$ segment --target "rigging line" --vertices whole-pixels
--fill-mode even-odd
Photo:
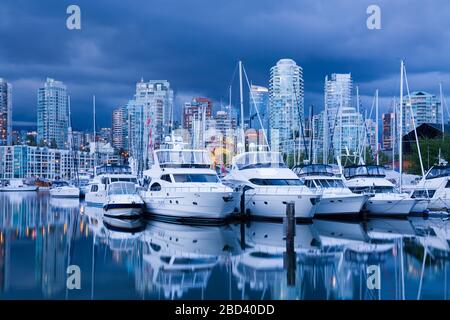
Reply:
[[[296,97],[297,92],[295,86],[293,86],[294,96],[294,97],[297,107],[299,115],[299,120],[301,128],[302,139],[304,144],[305,152],[307,154],[308,154],[308,150],[304,133],[303,121],[304,115],[301,115],[300,105],[299,104]],[[300,157],[300,149],[299,151],[299,159]],[[299,138],[300,140],[300,135]]]
[[[405,64],[403,69],[404,71],[405,82],[407,91],[409,106],[414,129],[416,143],[418,151],[419,158],[421,169],[422,176],[425,176],[424,165],[423,167],[422,156],[416,127],[414,114],[413,112],[411,98],[410,94],[409,85],[406,72],[406,66]],[[401,122],[404,119],[400,119]],[[401,108],[404,106],[400,106]]]
[[[258,120],[263,131],[263,135],[265,142],[268,147],[269,151],[271,150],[269,144],[267,136],[266,130],[262,122],[259,111],[256,104],[253,93],[251,89],[247,73],[244,66],[242,66],[246,81],[249,88],[250,93],[255,109],[257,113]]]

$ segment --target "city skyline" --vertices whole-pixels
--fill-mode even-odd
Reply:
[[[193,5],[198,9],[198,13],[209,12],[208,19],[201,19],[183,14],[185,3],[154,3],[150,6],[127,6],[100,1],[93,5],[85,1],[78,1],[82,14],[82,30],[71,31],[64,27],[66,3],[36,5],[26,0],[27,6],[17,6],[17,2],[5,1],[2,5],[2,36],[9,44],[0,51],[0,74],[14,86],[14,124],[24,124],[36,121],[36,115],[28,110],[36,107],[36,90],[47,76],[65,82],[72,99],[74,128],[87,129],[85,118],[90,115],[92,94],[97,94],[99,127],[110,125],[112,109],[126,104],[132,95],[134,84],[141,79],[167,79],[175,90],[174,107],[180,110],[183,103],[196,96],[211,98],[216,106],[228,103],[228,88],[237,59],[243,59],[251,83],[268,87],[270,67],[283,58],[292,58],[303,68],[305,85],[305,108],[314,103],[316,111],[323,108],[323,76],[332,73],[352,73],[356,85],[360,86],[363,105],[369,105],[375,89],[380,88],[380,112],[386,112],[392,97],[398,94],[398,66],[400,58],[406,58],[411,89],[437,94],[439,81],[444,83],[444,94],[450,84],[449,65],[445,64],[445,50],[447,35],[439,29],[450,23],[444,18],[450,7],[446,2],[441,5],[428,4],[427,10],[420,10],[405,1],[392,2],[378,1],[382,12],[382,30],[368,30],[366,26],[368,0],[355,4],[349,1],[341,1],[339,5],[331,6],[322,1],[304,1],[300,4],[290,1],[277,4],[264,1],[258,6],[235,3],[221,9],[222,3],[197,1]],[[233,105],[238,105],[237,83],[233,91]],[[247,18],[255,14],[267,23],[259,23]],[[23,48],[22,42],[14,39],[27,36],[27,46]],[[412,22],[418,19],[428,27],[421,28]],[[46,31],[46,38],[38,37],[43,27]],[[344,41],[352,31],[352,40]],[[40,17],[29,20],[30,15]],[[215,31],[204,32],[205,28]],[[390,50],[385,50],[388,43]]]

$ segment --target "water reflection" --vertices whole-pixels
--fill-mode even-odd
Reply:
[[[253,222],[223,226],[192,226],[154,221],[105,219],[101,209],[83,206],[78,200],[50,199],[47,193],[0,193],[0,299],[272,299],[447,299],[449,280],[447,276],[450,253],[450,237],[449,222],[442,219],[410,218],[406,220],[375,219],[361,222],[316,220],[311,224],[298,224],[291,237],[283,223]],[[82,272],[81,290],[66,289],[67,265],[79,265]],[[378,265],[381,271],[381,290],[370,290],[367,286],[367,266]]]

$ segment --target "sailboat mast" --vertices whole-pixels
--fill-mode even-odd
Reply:
[[[442,139],[444,142],[445,138],[445,131],[444,114],[444,107],[443,94],[442,83],[439,84],[440,88],[440,96],[441,112],[441,116],[442,134]]]
[[[359,92],[359,86],[356,86],[356,102],[357,114],[360,115],[360,109]],[[359,151],[361,148],[361,144],[360,131],[362,126],[363,128],[363,124],[361,124],[361,126],[357,131],[357,144],[356,149]]]
[[[241,136],[242,147],[245,153],[245,141],[244,122],[244,109],[243,90],[243,86],[242,67],[242,61],[239,61],[239,74],[240,94],[240,104],[241,124],[241,130],[242,138]]]
[[[93,97],[93,136],[94,144],[93,142],[94,148],[94,175],[97,164],[97,151],[96,126],[96,99],[94,94]]]
[[[400,92],[399,113],[399,122],[400,126],[399,133],[399,164],[400,182],[399,180],[400,188],[400,192],[402,191],[403,181],[402,183],[403,163],[403,153],[402,149],[403,137],[402,138],[403,130],[403,78],[404,62],[405,61],[401,60],[400,84]]]
[[[329,131],[328,126],[328,118],[327,97],[327,92],[325,89],[324,102],[324,110],[322,122],[323,132],[324,139],[323,140],[323,153],[322,158],[323,156],[322,163],[324,164],[328,164],[328,139],[329,139],[328,135]],[[326,75],[325,80],[326,84],[328,79]]]
[[[73,147],[72,143],[73,143],[72,133],[71,114],[71,104],[70,95],[67,96],[68,110],[68,143],[70,160],[70,168],[69,179],[72,179],[73,174],[72,171],[74,168],[74,162],[72,153]]]
[[[379,91],[377,88],[376,93],[376,105],[375,103],[376,111],[376,123],[375,132],[376,138],[375,136],[376,152],[376,161],[377,165],[381,164],[379,162]]]
[[[396,99],[394,95],[393,108],[393,115],[390,120],[391,122],[391,129],[392,127],[391,137],[392,157],[392,170],[395,170],[395,147],[396,127],[396,123],[397,119],[396,112]]]

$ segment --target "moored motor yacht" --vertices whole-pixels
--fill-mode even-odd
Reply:
[[[6,180],[1,184],[0,185],[0,192],[14,192],[37,191],[38,187],[37,186],[29,185],[25,184],[23,179],[8,179],[10,180]]]
[[[105,203],[103,205],[104,215],[108,217],[126,218],[133,217],[139,217],[142,212],[144,207],[144,203],[137,190],[136,184],[132,182],[123,182],[119,181],[108,184],[106,193],[107,195]]]
[[[344,171],[344,175],[346,179],[346,184],[353,193],[370,195],[370,197],[367,201],[364,208],[371,214],[376,215],[381,215],[404,216],[408,215],[416,204],[416,200],[411,198],[411,196],[407,193],[401,193],[396,190],[394,184],[386,179],[385,169],[383,167],[375,165],[361,165],[355,166],[346,167]]]
[[[131,173],[131,168],[127,166],[109,165],[102,165],[96,169],[96,174],[92,181],[89,183],[88,192],[85,196],[85,201],[88,206],[92,206],[103,207],[106,202],[107,204],[108,198],[107,189],[109,185],[115,182],[130,182],[137,185],[137,177]]]
[[[226,184],[243,190],[244,211],[252,216],[267,218],[282,218],[286,216],[286,204],[290,202],[295,202],[295,214],[297,218],[304,219],[310,219],[314,216],[321,198],[320,192],[312,190],[305,186],[295,173],[288,168],[285,164],[280,153],[276,152],[260,151],[256,152],[248,152],[237,155],[233,158],[231,171],[223,180]]]
[[[239,198],[239,192],[235,192],[232,188],[225,186],[211,167],[211,160],[207,152],[203,150],[174,149],[155,150],[154,155],[154,162],[149,170],[144,171],[144,189],[141,193],[145,203],[147,212],[153,215],[173,219],[181,219],[205,221],[223,220],[237,210]]]
[[[429,199],[429,202],[427,208],[430,210],[443,210],[450,211],[450,167],[447,163],[443,163],[432,167],[420,181],[415,186],[408,186],[408,188],[413,189],[413,197],[425,197]]]
[[[58,180],[53,182],[52,181],[52,186],[49,192],[51,197],[66,198],[79,198],[80,194],[80,189],[70,184],[66,181]]]
[[[354,215],[359,214],[369,196],[362,194],[355,194],[345,185],[342,176],[336,176],[331,165],[317,164],[312,165],[308,165],[295,167],[293,170],[305,184],[309,188],[322,191],[322,197],[320,202],[316,211],[316,215]]]

